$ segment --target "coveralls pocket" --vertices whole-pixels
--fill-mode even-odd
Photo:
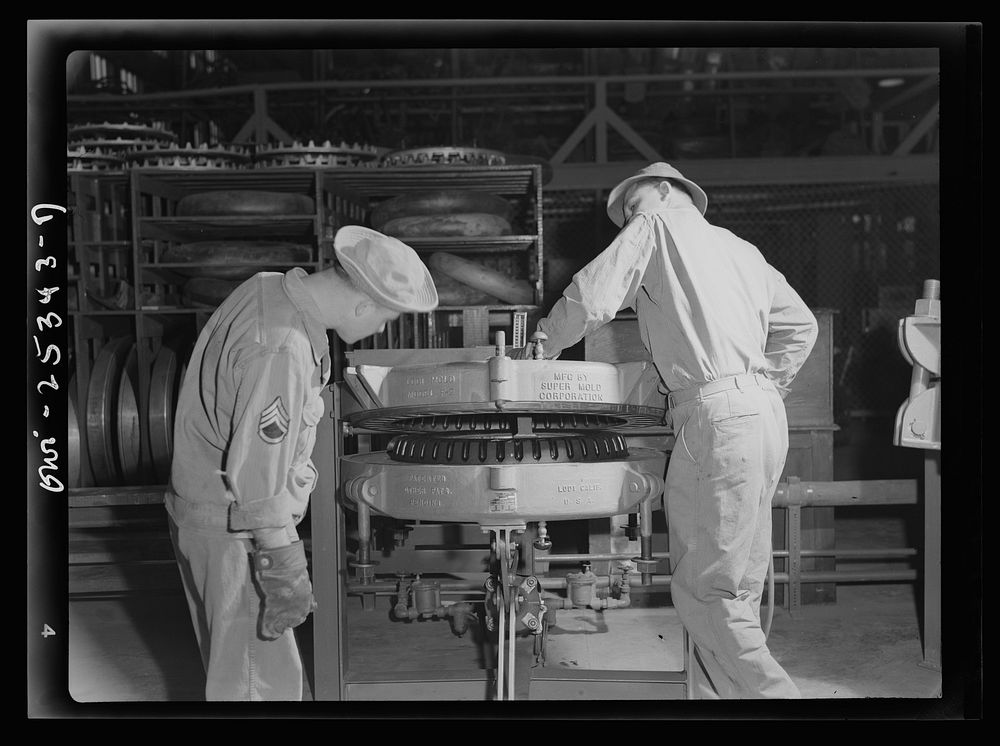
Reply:
[[[308,458],[311,454],[315,436],[315,430],[324,413],[324,405],[322,399],[317,399],[305,404],[302,410],[302,427],[295,453],[297,462],[303,456]]]
[[[669,415],[672,419],[675,439],[674,447],[671,455],[671,459],[678,458],[696,464],[698,460],[697,454],[698,450],[697,443],[699,439],[698,430],[698,411],[696,407],[690,406],[685,406],[676,410],[668,410]]]
[[[678,430],[675,440],[675,448],[672,457],[678,455],[693,463],[697,463],[697,460],[688,445],[686,433],[688,429],[688,421]]]
[[[302,413],[302,428],[296,445],[294,461],[289,471],[288,488],[292,494],[298,496],[300,501],[310,495],[314,488],[318,477],[318,473],[310,458],[315,442],[316,428],[323,415],[324,409],[323,400],[318,398],[304,405]]]

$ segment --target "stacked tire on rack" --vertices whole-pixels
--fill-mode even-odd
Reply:
[[[459,241],[463,238],[485,238],[509,236],[512,232],[513,207],[509,201],[495,194],[483,191],[450,189],[403,194],[380,203],[370,213],[371,228],[406,242],[437,238]],[[435,252],[428,263],[442,306],[492,305],[506,303],[518,305],[533,303],[534,289],[528,281],[512,278],[506,273],[482,262],[463,258],[448,252]]]
[[[148,387],[145,397],[140,397],[137,353],[134,336],[114,337],[100,349],[94,361],[83,401],[78,400],[76,375],[71,379],[68,398],[69,487],[165,484],[169,478],[172,454],[173,418],[190,348],[189,343],[163,342],[153,359],[148,376]],[[144,400],[146,408],[146,430],[139,410]]]
[[[311,215],[316,205],[311,197],[297,193],[256,190],[216,190],[190,194],[180,199],[176,208],[176,216],[184,218],[201,218],[209,223],[215,218],[222,218],[224,226],[232,231],[233,237],[220,240],[200,240],[169,246],[160,257],[160,263],[191,264],[191,268],[175,267],[174,272],[187,278],[182,291],[185,304],[195,306],[215,306],[222,302],[237,286],[257,272],[275,270],[282,266],[311,262],[312,248],[308,245],[285,241],[262,240],[254,236],[254,225],[260,218]],[[241,226],[240,218],[249,221]]]

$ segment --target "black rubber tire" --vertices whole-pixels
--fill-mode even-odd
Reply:
[[[300,215],[313,214],[315,210],[315,202],[310,196],[288,192],[275,192],[255,190],[219,190],[191,194],[181,198],[176,207],[176,215],[180,217],[208,216],[271,215]]]
[[[571,462],[576,463],[626,459],[629,454],[625,439],[616,433],[599,432],[569,436],[494,438],[440,437],[405,434],[394,437],[386,447],[390,459],[410,463],[433,464],[462,464],[481,465]]]
[[[192,268],[172,268],[180,275],[233,280],[243,280],[274,265],[305,263],[311,261],[312,250],[309,246],[284,242],[258,241],[203,241],[175,245],[167,248],[161,255],[160,261],[166,263],[192,263]]]
[[[403,194],[385,201],[373,208],[370,218],[371,227],[379,231],[390,221],[400,218],[418,216],[463,214],[464,213],[483,213],[495,215],[509,222],[511,218],[512,205],[504,198],[489,192],[469,190],[437,190]]]

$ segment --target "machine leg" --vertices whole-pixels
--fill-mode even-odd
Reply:
[[[497,655],[495,700],[513,700],[515,696],[515,681],[517,586],[518,582],[516,572],[517,559],[516,546],[512,541],[513,532],[525,530],[523,526],[518,527],[492,527],[488,529],[494,536],[493,544],[499,567],[500,576],[497,583],[488,583],[487,590],[494,590],[497,596],[498,636],[496,648]]]
[[[925,472],[924,489],[925,517],[923,603],[924,607],[923,636],[923,666],[937,671],[941,671],[941,533],[940,529],[941,507],[941,462],[940,451],[928,451],[925,455]]]

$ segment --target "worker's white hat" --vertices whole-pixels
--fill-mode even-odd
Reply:
[[[345,270],[359,288],[380,304],[401,312],[428,312],[436,308],[439,302],[437,291],[428,268],[412,248],[399,240],[360,225],[350,225],[339,228],[334,239],[334,245],[337,256]]]
[[[626,192],[631,185],[637,181],[649,178],[658,178],[673,179],[681,182],[687,186],[691,192],[692,200],[704,216],[708,201],[706,193],[696,184],[683,176],[677,169],[664,162],[656,162],[639,170],[636,174],[625,179],[614,188],[609,195],[607,203],[607,211],[610,218],[617,226],[621,227],[625,221],[623,200]]]

